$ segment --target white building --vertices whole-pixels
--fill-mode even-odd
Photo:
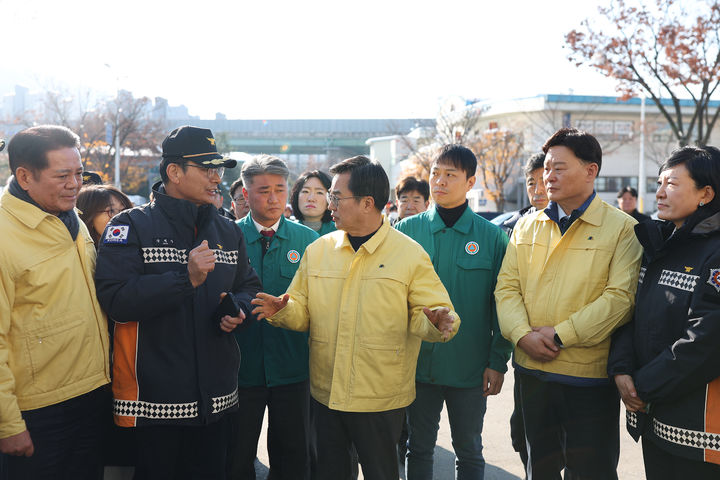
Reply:
[[[644,133],[645,196],[638,205],[644,212],[654,212],[656,203],[654,195],[659,165],[677,145],[669,126],[652,100],[646,100],[645,128],[641,128],[641,99],[637,98],[621,101],[614,97],[571,95],[539,95],[534,97],[494,101],[475,102],[465,107],[478,110],[477,132],[498,128],[522,133],[527,157],[541,150],[543,144],[559,127],[570,126],[587,131],[597,138],[603,149],[603,162],[595,187],[599,196],[608,203],[615,204],[617,192],[625,186],[631,186],[639,190],[640,152],[641,133]],[[372,138],[367,141],[371,149],[371,156],[385,166],[392,183],[396,182],[402,163],[411,152],[405,147],[408,137],[396,136]],[[521,166],[518,166],[515,178],[506,183],[507,210],[520,208],[527,203]],[[478,188],[469,194],[474,210],[494,210],[494,204],[484,196],[478,180]],[[446,118],[461,114],[457,101],[445,103],[451,111],[441,112],[440,117]],[[716,125],[709,143],[713,145],[720,141],[720,126]],[[682,101],[688,117],[694,110],[692,101]],[[712,102],[711,108],[717,108],[720,102]]]

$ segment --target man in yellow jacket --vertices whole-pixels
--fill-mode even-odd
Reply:
[[[388,178],[381,166],[360,155],[346,160],[330,168],[334,176],[328,199],[329,208],[338,230],[317,240],[307,247],[287,293],[279,298],[261,292],[253,302],[258,319],[266,318],[273,325],[300,331],[310,331],[310,378],[317,437],[318,480],[345,480],[351,477],[351,445],[355,446],[365,478],[398,479],[396,447],[404,419],[404,410],[415,398],[415,369],[421,341],[448,341],[457,331],[461,319],[453,312],[448,294],[435,272],[428,256],[420,246],[408,237],[392,228],[380,212],[390,196]]]
[[[611,333],[631,318],[641,257],[641,247],[634,235],[634,219],[599,199],[592,186],[601,166],[602,151],[596,139],[585,132],[564,127],[545,143],[544,181],[550,202],[547,208],[522,218],[515,227],[498,278],[495,294],[501,332],[515,344],[514,364],[519,385],[529,458],[527,469],[528,478],[559,478],[563,469],[574,478],[611,480],[617,478],[616,470],[619,453],[619,400],[615,388],[608,380],[606,370]]]
[[[57,126],[38,126],[16,133],[8,145],[9,162],[14,178],[0,200],[0,367],[0,450],[7,455],[8,478],[21,479],[97,478],[100,467],[100,427],[109,407],[99,387],[109,383],[108,334],[107,321],[97,301],[93,279],[95,264],[95,249],[93,241],[74,209],[78,192],[82,184],[83,169],[79,153],[79,137],[68,129]]]

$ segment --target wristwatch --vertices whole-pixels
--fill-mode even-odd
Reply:
[[[562,341],[557,333],[556,333],[553,338],[555,344],[560,348],[564,348]]]

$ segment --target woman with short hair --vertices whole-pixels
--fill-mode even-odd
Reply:
[[[636,441],[641,435],[646,479],[720,479],[720,150],[713,147],[685,147],[674,152],[660,167],[657,195],[659,221],[647,221],[635,226],[636,235],[644,249],[633,320],[613,335],[607,373],[614,379],[627,410],[627,428]]]

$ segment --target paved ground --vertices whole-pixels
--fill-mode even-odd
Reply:
[[[509,419],[513,408],[512,383],[512,373],[506,375],[506,380],[500,395],[489,398],[483,433],[484,455],[487,462],[485,480],[512,480],[524,478],[523,467],[518,455],[514,451],[510,442],[509,427]],[[621,409],[621,426],[620,430],[621,452],[618,470],[619,480],[644,480],[644,476],[641,449],[626,432],[624,424],[625,411]],[[435,451],[435,461],[434,478],[439,480],[454,479],[454,456],[446,412],[443,411],[437,445]],[[261,464],[257,465],[258,480],[265,480],[267,475],[267,453],[265,447],[265,428],[258,455]]]
[[[514,480],[523,478],[523,468],[518,455],[512,449],[509,433],[509,420],[513,405],[512,394],[512,375],[506,375],[506,382],[500,395],[489,398],[483,434],[484,454],[487,463],[485,480]],[[621,410],[621,453],[618,470],[619,480],[644,480],[644,476],[641,449],[628,435],[624,426],[624,410]],[[437,445],[435,451],[435,480],[454,479],[454,456],[446,412],[443,411]],[[257,480],[265,480],[268,472],[267,468],[268,462],[265,436],[267,425],[265,422],[258,452]],[[106,476],[106,480],[119,480],[130,479],[129,472],[120,473],[116,471]]]

